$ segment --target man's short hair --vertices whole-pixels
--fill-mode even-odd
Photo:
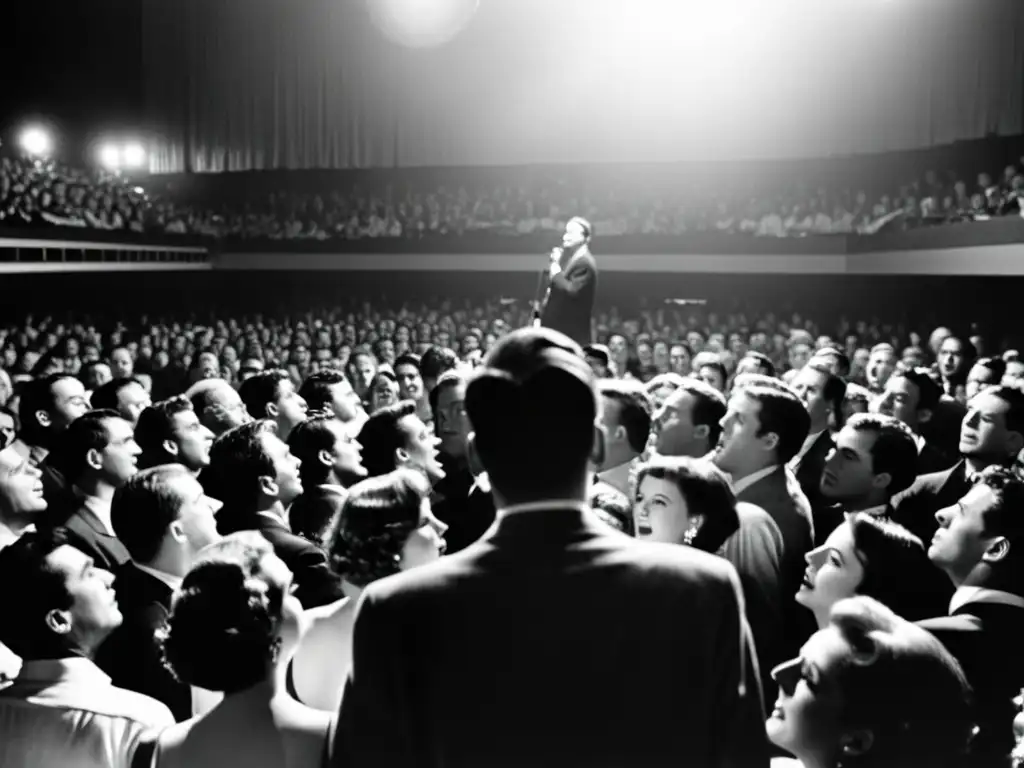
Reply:
[[[611,379],[605,379],[598,382],[598,388],[601,396],[619,404],[618,422],[625,430],[630,447],[638,454],[643,452],[650,437],[653,409],[653,405],[645,388],[640,382]]]
[[[404,353],[397,357],[394,363],[394,368],[397,373],[398,366],[405,365],[410,365],[414,367],[419,371],[421,366],[421,357],[413,353]]]
[[[727,403],[723,394],[703,381],[695,378],[686,378],[680,390],[690,395],[693,399],[690,416],[691,422],[694,426],[708,426],[708,443],[712,448],[718,443],[722,430],[721,422],[727,411]]]
[[[287,442],[292,454],[300,460],[300,477],[304,488],[309,488],[326,483],[332,467],[323,464],[318,458],[321,451],[333,452],[337,434],[331,429],[332,424],[342,424],[333,414],[317,413],[294,427],[289,436]]]
[[[455,369],[459,363],[458,355],[450,348],[433,345],[426,350],[420,360],[421,377],[436,380],[446,371]]]
[[[164,447],[165,442],[174,438],[174,417],[181,413],[194,411],[193,404],[183,395],[176,396],[154,403],[142,411],[135,427],[135,440],[142,451],[142,460],[151,466],[168,461],[172,459]]]
[[[495,487],[516,492],[526,497],[543,495],[561,488],[574,473],[584,471],[593,455],[598,406],[593,374],[583,355],[582,348],[563,334],[544,328],[528,328],[514,331],[497,342],[469,383],[466,395],[466,413],[474,429],[476,450]]]
[[[64,575],[56,571],[47,564],[46,560],[51,553],[68,543],[66,530],[60,527],[26,532],[15,542],[0,550],[0,583],[9,586],[0,591],[0,614],[5,618],[0,624],[0,641],[22,659],[63,658],[68,652],[64,637],[48,630],[45,617],[51,610],[69,610],[72,605],[72,597],[68,592]]]
[[[115,492],[111,506],[111,524],[117,537],[125,546],[134,561],[141,564],[147,564],[153,561],[158,554],[169,526],[179,518],[180,510],[187,500],[183,498],[174,484],[175,480],[193,477],[182,465],[166,464],[139,471]]]
[[[857,432],[871,432],[876,436],[870,452],[874,474],[889,473],[891,480],[886,492],[891,497],[910,487],[917,475],[918,453],[916,441],[913,432],[902,422],[894,417],[880,414],[860,413],[852,416],[845,426]]]
[[[733,382],[733,392],[754,386],[773,389],[796,396],[792,388],[779,378],[757,373],[745,373],[736,377]]]
[[[143,386],[141,382],[133,376],[121,379],[113,379],[95,390],[90,399],[92,408],[98,410],[119,410],[119,395],[122,390],[130,385],[135,384],[141,387]]]
[[[65,373],[56,373],[26,382],[21,391],[21,398],[19,402],[18,413],[23,435],[31,441],[37,439],[46,432],[46,428],[39,424],[35,413],[41,411],[52,413],[56,408],[56,400],[54,394],[54,386],[59,382],[66,379],[78,380],[73,375]]]
[[[990,466],[976,476],[973,482],[987,485],[995,494],[995,503],[983,513],[984,532],[988,536],[1005,537],[1010,543],[1009,553],[1001,560],[992,565],[992,578],[985,584],[986,588],[1004,590],[1016,595],[1024,594],[1024,515],[1020,514],[1024,506],[1024,479],[1019,470],[998,466]]]
[[[276,402],[280,395],[280,387],[283,382],[291,379],[289,375],[284,369],[272,369],[255,374],[240,385],[238,392],[250,416],[255,419],[263,419],[267,417],[266,405]]]
[[[899,371],[893,374],[893,378],[904,377],[918,388],[919,396],[917,411],[924,410],[934,411],[938,405],[942,394],[941,388],[926,368],[916,368],[909,370]]]
[[[117,411],[106,409],[89,411],[71,423],[67,429],[60,435],[54,448],[53,464],[71,484],[80,479],[88,467],[87,456],[91,450],[102,451],[109,445],[110,438],[107,421],[124,419]]]
[[[436,417],[437,408],[441,392],[446,388],[461,385],[467,383],[467,377],[459,370],[454,369],[445,372],[439,377],[436,384],[429,393],[428,397],[431,413]]]
[[[995,382],[1001,381],[1006,369],[1006,361],[997,357],[982,357],[974,362],[973,365],[981,367],[990,371]]]
[[[653,394],[656,390],[667,387],[674,391],[682,387],[687,379],[680,374],[672,372],[667,372],[655,376],[646,383],[644,387],[645,391],[649,394]]]
[[[403,418],[416,415],[416,405],[413,401],[407,400],[376,410],[364,423],[357,440],[362,447],[362,463],[370,477],[376,477],[393,471],[397,468],[395,451],[406,446],[406,436],[398,425]]]
[[[338,370],[329,369],[315,372],[309,375],[302,384],[299,390],[299,395],[306,401],[309,412],[321,411],[328,408],[333,399],[331,388],[348,380],[346,376]]]
[[[810,416],[802,401],[790,391],[772,387],[754,385],[742,389],[743,394],[759,403],[760,407],[758,418],[760,428],[757,436],[773,433],[779,437],[776,452],[779,462],[784,464],[791,460],[801,449],[810,429]]]
[[[611,358],[610,351],[606,345],[600,344],[592,344],[584,347],[584,355],[588,358],[596,358],[605,368],[611,365]]]
[[[264,446],[263,435],[277,435],[277,425],[271,419],[259,419],[230,429],[215,439],[210,451],[210,465],[200,475],[201,482],[208,495],[227,504],[236,505],[243,509],[254,509],[260,497],[259,478],[266,476],[274,477],[276,473],[273,459]]]
[[[829,346],[820,349],[812,355],[812,360],[815,358],[830,358],[836,361],[836,375],[841,377],[845,377],[849,375],[851,368],[851,363],[848,355],[839,348],[833,346]]]
[[[1003,400],[1008,406],[1004,419],[1008,431],[1012,431],[1024,436],[1024,388],[1015,384],[1003,385],[999,384],[985,389],[985,393],[993,395]]]

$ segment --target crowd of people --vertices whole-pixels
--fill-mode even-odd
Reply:
[[[217,238],[312,240],[456,236],[479,233],[510,237],[562,230],[570,212],[586,215],[598,235],[680,235],[690,232],[718,232],[769,237],[796,237],[837,234],[871,234],[879,231],[1021,215],[1019,197],[1024,181],[1018,161],[997,170],[963,178],[952,172],[927,171],[921,177],[880,181],[872,190],[830,179],[818,183],[791,185],[768,179],[719,180],[686,178],[588,183],[552,169],[517,185],[466,181],[440,182],[394,169],[352,179],[340,171],[334,182],[305,185],[301,173],[289,176],[288,187],[267,193],[265,185],[245,186],[241,193],[203,192],[204,185],[193,178],[187,185],[164,179],[151,184],[115,174],[88,171],[7,152],[0,160],[0,227],[62,226],[143,233],[186,234]]]
[[[1024,688],[1024,667],[1016,644],[1024,627],[1024,474],[1024,360],[980,336],[940,330],[895,339],[861,323],[828,333],[799,317],[785,322],[707,315],[595,319],[595,343],[584,348],[543,329],[529,330],[522,309],[491,307],[211,321],[142,320],[103,328],[33,317],[0,333],[0,582],[18,587],[0,592],[0,765],[205,766],[228,759],[269,766],[559,763],[577,765],[653,764],[852,766],[1006,766],[1024,727],[1014,700]],[[635,676],[601,673],[640,663]],[[593,734],[613,706],[615,726]]]

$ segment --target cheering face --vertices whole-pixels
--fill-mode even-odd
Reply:
[[[277,399],[275,403],[277,410],[276,417],[281,435],[285,438],[296,425],[306,420],[308,410],[306,402],[296,391],[293,383],[289,380],[280,381]]]
[[[210,451],[213,440],[213,433],[207,428],[201,424],[194,411],[188,410],[175,414],[172,418],[172,442],[175,448],[177,461],[190,470],[196,472],[210,465]]]
[[[423,382],[418,368],[414,365],[405,363],[398,366],[396,370],[396,376],[398,380],[399,390],[399,394],[402,399],[410,399],[418,402],[423,397]],[[473,338],[475,342],[475,337],[468,337]]]
[[[368,472],[362,463],[362,447],[353,434],[351,425],[338,421],[330,421],[328,427],[335,437],[330,459],[333,470],[346,486],[367,476]]]
[[[834,604],[840,600],[854,596],[864,577],[864,567],[857,554],[854,544],[852,524],[844,523],[834,530],[823,545],[809,552],[805,557],[807,565],[801,586],[796,596],[797,602],[814,612],[816,616],[826,617]]]
[[[286,507],[302,494],[303,488],[299,473],[301,461],[292,454],[287,444],[274,434],[262,434],[261,438],[265,450],[272,460],[275,473],[273,484],[277,491],[275,495]]]
[[[106,446],[99,452],[100,470],[105,480],[115,487],[122,487],[137,471],[138,457],[142,452],[135,440],[133,427],[129,422],[121,418],[111,418],[104,421],[108,441]]]
[[[402,463],[407,466],[419,469],[423,471],[433,486],[446,476],[440,464],[438,447],[441,443],[441,439],[434,436],[426,425],[415,415],[408,415],[399,420],[398,424],[400,429],[405,436],[405,447],[401,450],[404,455]]]
[[[895,370],[896,364],[895,355],[890,350],[880,350],[870,355],[866,371],[866,374],[870,388],[874,390],[878,390],[884,387]]]
[[[43,495],[42,472],[31,464],[12,448],[0,450],[0,511],[13,518],[24,517],[32,517],[46,509],[47,505]]]
[[[1006,421],[1010,404],[992,392],[982,392],[969,401],[968,411],[962,422],[959,445],[959,452],[966,457],[988,459],[1001,462],[1017,454],[1024,445],[1024,438],[1019,433],[1009,430]]]
[[[715,463],[725,471],[743,477],[753,466],[760,466],[764,451],[770,448],[766,441],[776,439],[769,435],[758,435],[760,428],[759,416],[761,407],[757,401],[740,391],[736,393],[730,398],[728,410],[721,423],[722,428],[721,445],[715,457]]]
[[[365,412],[358,395],[353,389],[351,383],[346,379],[330,387],[331,397],[328,406],[335,416],[343,422],[359,421],[365,419]]]
[[[943,378],[949,378],[955,375],[959,372],[965,361],[965,357],[962,343],[957,338],[949,337],[943,341],[938,354],[938,365]]]
[[[772,677],[779,685],[779,695],[766,724],[766,733],[771,742],[803,760],[821,755],[833,755],[843,735],[842,716],[844,701],[836,676],[838,668],[853,652],[838,630],[831,626],[814,634],[803,647],[798,658],[778,666],[772,673]]]
[[[634,508],[634,520],[638,538],[664,543],[681,544],[690,524],[690,515],[686,500],[675,482],[647,475],[638,486]]]

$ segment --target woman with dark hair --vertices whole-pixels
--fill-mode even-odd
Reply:
[[[430,485],[423,473],[403,468],[384,475],[365,480],[350,488],[329,544],[329,556],[332,566],[341,578],[345,598],[329,605],[307,611],[310,627],[288,668],[288,688],[294,698],[313,708],[332,713],[337,712],[351,663],[352,631],[358,597],[366,586],[379,579],[437,560],[445,549],[443,534],[448,528],[433,515],[430,505]]]
[[[802,768],[942,768],[961,764],[973,731],[970,712],[970,690],[959,664],[929,632],[899,617],[883,605],[865,596],[843,600],[832,607],[828,623],[805,643],[798,658],[778,666],[771,672],[781,691],[765,726],[769,741],[794,755]],[[794,761],[780,758],[772,763],[777,766]]]
[[[724,473],[711,463],[700,459],[659,456],[638,468],[635,489],[634,510],[637,538],[660,542],[684,544],[712,553],[717,553],[724,543],[739,527],[735,496]]]
[[[840,600],[857,595],[872,597],[905,619],[913,621],[946,614],[952,590],[947,578],[931,562],[921,541],[901,525],[860,513],[834,530],[823,544],[806,555],[808,566],[795,600],[814,613],[819,629],[828,626],[832,606]]]
[[[182,683],[223,694],[223,700],[206,713],[166,729],[157,738],[152,766],[160,768],[224,766],[224,754],[230,754],[232,762],[254,768],[262,766],[319,766],[324,753],[329,716],[303,706],[287,695],[284,684],[284,661],[290,657],[302,634],[302,608],[292,593],[292,573],[274,553],[272,546],[255,531],[236,533],[203,550],[185,578],[164,629],[158,634],[167,667]]]

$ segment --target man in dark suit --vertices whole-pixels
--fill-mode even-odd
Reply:
[[[225,502],[217,517],[218,530],[223,535],[245,530],[259,531],[274,547],[275,553],[292,571],[297,588],[296,596],[306,609],[336,601],[343,596],[340,581],[329,569],[325,553],[313,543],[293,533],[287,521],[288,507],[303,491],[299,472],[300,464],[285,443],[277,437],[275,424],[267,418],[233,428],[216,439],[211,450],[211,464],[201,477],[208,494]]]
[[[919,537],[927,545],[938,527],[935,517],[936,512],[954,504],[967,493],[974,477],[991,465],[1011,466],[1024,446],[1024,394],[1016,387],[997,386],[983,391],[971,399],[969,410],[962,423],[959,448],[962,461],[945,471],[921,475],[910,488],[893,499],[893,519]]]
[[[842,408],[846,387],[845,382],[829,370],[823,360],[819,359],[810,362],[799,371],[791,385],[794,392],[804,403],[810,417],[809,432],[796,456],[788,462],[788,467],[794,474],[811,506],[816,537],[819,542],[824,540],[830,531],[829,508],[832,503],[822,494],[821,481],[826,459],[835,446],[830,430],[830,420],[834,420],[837,429],[842,427]]]
[[[828,517],[821,515],[815,519],[815,533],[817,546],[821,545],[838,525],[856,513],[863,512],[876,517],[891,518],[893,513],[891,500],[893,496],[905,490],[914,482],[918,455],[914,435],[906,425],[893,417],[879,414],[855,414],[835,437],[835,447],[825,463],[820,481],[821,493],[831,506],[827,508]]]
[[[361,446],[354,436],[352,424],[343,422],[330,413],[314,415],[294,428],[288,440],[289,449],[300,462],[300,476],[304,492],[290,505],[288,515],[292,531],[322,547],[327,547],[327,539],[347,496],[347,488],[368,475],[361,461]]]
[[[548,287],[540,317],[541,325],[562,332],[582,346],[591,344],[591,321],[596,293],[598,272],[596,262],[589,249],[592,232],[591,224],[581,217],[573,217],[566,225],[561,248],[554,249],[551,255],[551,263],[548,272]]]
[[[783,622],[780,652],[785,659],[796,656],[800,646],[813,630],[812,624],[793,599],[800,585],[806,565],[804,555],[812,549],[814,538],[813,523],[810,505],[795,478],[785,465],[795,456],[808,435],[810,418],[803,404],[790,389],[781,383],[771,386],[754,383],[734,390],[725,416],[722,421],[723,433],[721,447],[713,459],[721,468],[730,473],[738,501],[751,504],[766,511],[781,532],[782,544],[779,585]]]
[[[971,765],[1004,765],[1014,742],[1012,723],[1016,711],[1012,700],[1024,686],[1024,656],[1020,652],[1021,638],[1024,634],[1024,494],[1024,482],[1015,471],[993,465],[980,472],[973,487],[959,501],[936,514],[940,527],[930,544],[928,554],[933,563],[945,571],[956,588],[948,616],[918,622],[938,638],[959,661],[974,691],[979,731],[971,746]]]
[[[177,681],[164,666],[155,635],[169,614],[173,594],[178,590],[196,555],[202,548],[219,539],[214,515],[221,504],[206,496],[199,482],[182,465],[163,465],[139,472],[115,493],[111,509],[112,526],[134,560],[120,571],[114,585],[123,622],[100,647],[95,661],[111,678],[114,685],[147,695],[166,704],[178,722],[191,718],[194,711],[190,687]]]
[[[137,471],[137,463],[141,450],[134,439],[133,426],[115,411],[99,410],[88,412],[73,422],[61,435],[50,458],[61,469],[69,484],[69,491],[64,502],[51,505],[46,514],[48,524],[65,526],[68,543],[91,557],[97,566],[117,575],[121,567],[130,560],[130,554],[116,535],[111,522],[111,504],[116,490],[124,485]]]
[[[932,418],[940,400],[941,390],[926,369],[898,370],[887,381],[883,392],[871,407],[871,411],[898,418],[914,432],[919,454],[917,466],[920,475],[946,470],[955,464],[955,459],[945,455],[933,444],[927,441],[921,434],[922,429]]]
[[[213,431],[202,425],[191,401],[182,394],[154,403],[139,415],[135,428],[135,437],[142,451],[140,466],[151,467],[166,464],[177,464],[183,466],[196,476],[209,464],[209,454],[213,439]]]
[[[373,583],[362,595],[354,630],[353,664],[332,738],[332,765],[351,767],[424,765],[473,766],[557,765],[567,767],[768,765],[758,680],[736,572],[726,561],[690,548],[634,541],[600,522],[586,503],[592,461],[599,463],[602,443],[595,383],[580,347],[563,335],[544,328],[519,330],[500,340],[467,390],[466,411],[475,432],[470,445],[489,474],[499,519],[481,542],[433,564]],[[613,711],[615,727],[594,733]]]

